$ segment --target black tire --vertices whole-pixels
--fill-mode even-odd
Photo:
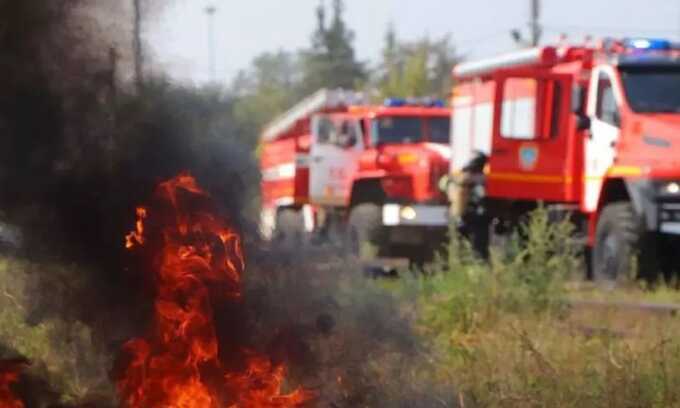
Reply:
[[[356,205],[351,211],[346,233],[346,246],[350,254],[361,257],[368,258],[384,255],[386,246],[387,235],[386,230],[382,223],[382,211],[381,207],[375,204],[367,203]],[[374,251],[368,251],[369,246]]]
[[[659,271],[659,267],[655,254],[655,236],[645,231],[643,221],[636,213],[630,202],[616,202],[606,205],[602,212],[597,225],[595,241],[592,257],[592,269],[593,277],[596,282],[611,286],[626,282],[631,279],[643,278],[651,281],[655,279]],[[634,271],[638,276],[633,276]]]
[[[304,219],[301,211],[293,209],[282,209],[278,211],[277,216],[275,236],[276,241],[284,245],[289,245],[295,247],[305,244],[307,236],[304,226]]]

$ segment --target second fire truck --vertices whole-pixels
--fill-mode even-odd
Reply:
[[[448,227],[448,209],[446,196],[440,182],[448,175],[450,154],[449,144],[450,112],[440,101],[389,99],[382,105],[366,104],[361,95],[348,91],[323,89],[307,98],[271,123],[264,131],[261,139],[262,197],[263,201],[261,223],[263,235],[296,243],[311,239],[342,243],[355,253],[365,253],[364,248],[373,248],[371,256],[390,257],[418,257],[425,254],[428,245],[444,238]]]
[[[592,273],[597,280],[611,282],[626,278],[631,270],[653,280],[659,271],[670,272],[680,265],[680,50],[668,40],[640,39],[604,40],[599,46],[543,47],[521,51],[486,60],[459,64],[454,70],[452,141],[452,180],[450,195],[454,215],[466,221],[478,244],[484,245],[488,231],[499,232],[515,224],[541,203],[554,212],[569,214],[581,225],[591,256]]]

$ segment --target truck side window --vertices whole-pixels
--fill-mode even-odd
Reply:
[[[359,124],[356,120],[344,120],[340,125],[340,129],[333,143],[337,145],[342,148],[350,148],[355,146],[361,142],[361,136]]]
[[[332,143],[336,138],[335,134],[337,131],[335,125],[329,118],[325,117],[321,117],[318,119],[317,130],[317,143],[325,144]]]
[[[562,105],[563,85],[558,81],[548,81],[549,87],[546,87],[551,90],[552,96],[552,101],[550,105],[550,119],[549,123],[550,125],[549,134],[551,139],[554,139],[558,137],[560,133],[560,114]]]
[[[606,75],[601,75],[598,81],[598,96],[596,110],[596,117],[604,122],[618,127],[620,124],[618,108],[616,101],[612,84],[610,78]]]
[[[504,82],[502,110],[501,133],[503,137],[511,139],[531,140],[536,138],[536,104],[538,84],[536,79],[530,78],[509,78]]]

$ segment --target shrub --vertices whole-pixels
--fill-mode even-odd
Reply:
[[[423,327],[436,333],[451,331],[468,334],[481,325],[492,325],[500,313],[521,313],[527,311],[534,313],[557,312],[563,307],[564,284],[566,278],[580,267],[579,249],[572,237],[573,228],[568,220],[555,223],[550,221],[547,209],[540,208],[513,234],[506,247],[492,249],[490,263],[476,257],[469,243],[452,229],[447,247],[427,269],[425,274],[408,282],[407,286],[415,287],[420,294],[419,304],[422,308]]]

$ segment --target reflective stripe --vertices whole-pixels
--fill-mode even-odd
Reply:
[[[275,206],[280,207],[292,205],[296,202],[294,197],[282,197],[275,200]]]
[[[265,181],[272,181],[291,178],[295,177],[296,169],[295,163],[291,162],[276,166],[265,169],[262,172],[262,179]]]
[[[607,172],[608,176],[639,176],[643,174],[643,170],[639,167],[633,166],[614,166]]]
[[[510,173],[504,173],[492,172],[487,175],[489,179],[501,181],[512,181],[534,183],[564,183],[566,184],[573,183],[573,178],[569,176],[538,174]]]

